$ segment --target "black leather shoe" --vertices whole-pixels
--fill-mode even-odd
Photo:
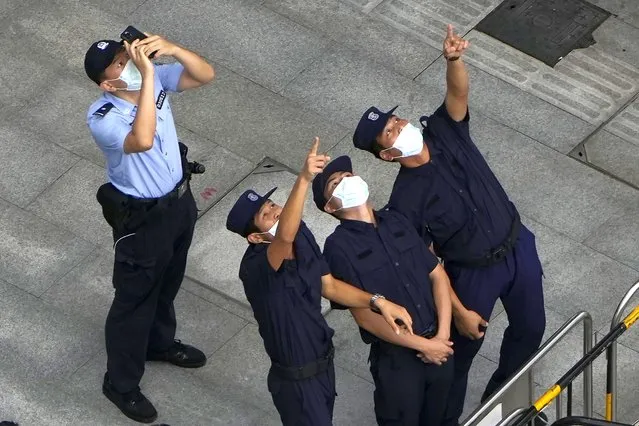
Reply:
[[[105,375],[102,389],[105,396],[112,402],[129,418],[142,423],[151,423],[157,419],[157,411],[148,399],[141,393],[139,388],[126,393],[119,393],[112,385],[106,373]]]
[[[165,361],[184,368],[196,368],[204,366],[207,360],[205,354],[198,349],[192,346],[184,344],[179,340],[175,340],[173,345],[165,352],[161,353],[157,353],[149,352],[147,356],[147,360],[152,361]]]

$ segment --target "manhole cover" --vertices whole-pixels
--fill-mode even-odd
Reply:
[[[547,64],[552,67],[563,57],[576,48],[584,48],[596,43],[592,37],[592,32],[607,19],[610,13],[583,0],[507,0],[502,3],[477,25],[476,29],[493,37]]]

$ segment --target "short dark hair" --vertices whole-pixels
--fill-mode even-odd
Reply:
[[[257,226],[255,223],[255,218],[252,218],[248,225],[247,224],[246,232],[246,236],[247,236],[253,233],[260,233],[262,232]]]
[[[105,73],[103,70],[97,77],[97,81],[94,82],[98,85],[99,85],[103,82],[107,80],[105,74]]]
[[[372,143],[371,147],[371,151],[376,158],[381,159],[380,153],[384,150],[387,149],[382,146],[381,146],[376,138]]]

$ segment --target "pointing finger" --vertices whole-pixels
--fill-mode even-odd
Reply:
[[[310,152],[311,155],[317,155],[317,153],[319,145],[319,137],[315,137]]]
[[[448,24],[447,27],[447,38],[452,38],[454,35],[453,28],[452,24]]]

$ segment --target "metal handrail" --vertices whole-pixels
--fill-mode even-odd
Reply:
[[[625,423],[620,423],[607,421],[602,419],[585,417],[577,416],[570,416],[558,420],[554,422],[551,426],[633,426]]]
[[[511,387],[538,362],[554,347],[564,338],[567,333],[573,329],[581,322],[583,322],[584,338],[584,355],[588,353],[592,348],[592,319],[589,313],[583,311],[576,314],[553,334],[521,368],[487,400],[479,407],[463,422],[463,426],[469,426],[473,425],[491,411],[510,387]],[[583,387],[584,391],[584,415],[592,418],[592,363],[583,371],[584,379]]]
[[[617,341],[615,340],[609,347],[607,355],[608,360],[607,367],[607,398],[610,398],[606,405],[606,419],[613,422],[617,416]],[[617,307],[611,323],[611,330],[615,328],[623,319],[623,314],[632,298],[639,290],[639,281],[634,284],[624,296]]]
[[[510,413],[507,417],[500,421],[496,426],[506,426],[514,419],[524,413],[527,409],[527,407],[522,407],[517,409],[516,409]]]

